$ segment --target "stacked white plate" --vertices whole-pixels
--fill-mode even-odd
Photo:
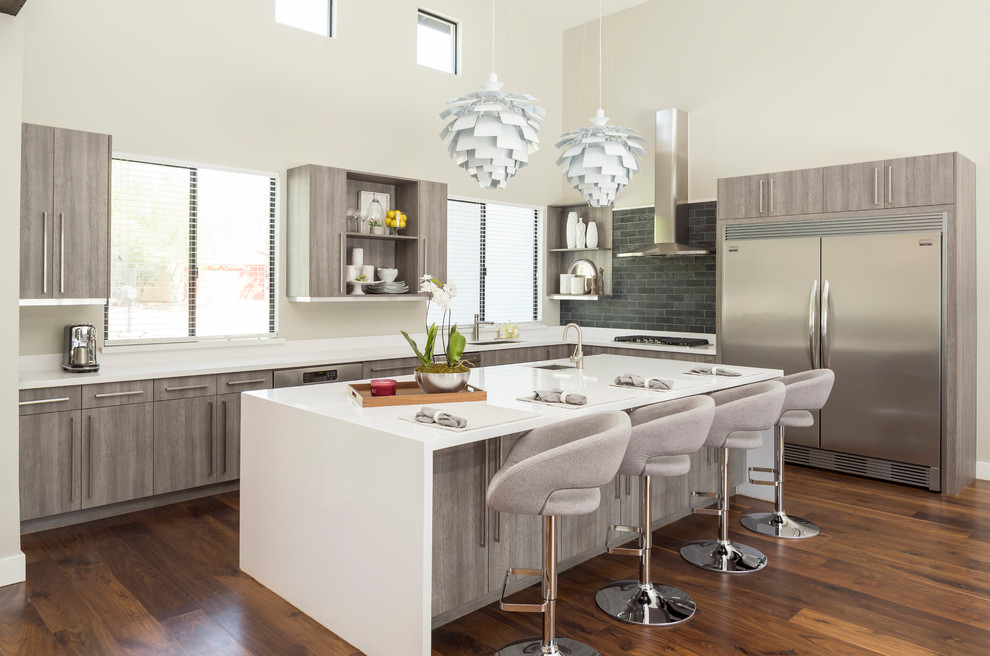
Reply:
[[[400,294],[408,292],[409,288],[403,281],[385,282],[387,281],[380,281],[365,288],[365,293],[380,294]]]

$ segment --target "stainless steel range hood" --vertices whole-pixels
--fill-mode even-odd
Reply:
[[[702,247],[688,245],[686,220],[679,226],[677,216],[677,206],[688,203],[688,117],[686,112],[678,109],[669,109],[656,112],[655,192],[655,209],[654,242],[630,251],[619,253],[619,257],[687,255],[709,255],[710,251]]]

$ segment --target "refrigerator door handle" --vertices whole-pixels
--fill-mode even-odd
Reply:
[[[829,364],[830,342],[828,332],[830,320],[829,314],[830,288],[828,280],[824,280],[823,291],[821,319],[822,351],[822,368],[829,368]]]
[[[818,290],[818,280],[816,279],[813,284],[810,296],[809,309],[809,331],[810,349],[812,368],[816,369],[820,368],[819,359],[819,350],[817,340],[817,319],[816,315]]]

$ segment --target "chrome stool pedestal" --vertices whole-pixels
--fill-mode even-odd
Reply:
[[[750,468],[750,472],[754,471],[774,474],[773,480],[766,481],[750,478],[750,484],[771,485],[775,487],[775,503],[773,512],[750,513],[741,518],[742,525],[748,529],[760,534],[772,537],[794,539],[816,537],[820,532],[820,528],[815,524],[802,518],[788,516],[783,508],[783,497],[782,493],[784,465],[784,426],[777,424],[775,428],[775,447],[776,465],[775,469],[765,468]]]
[[[543,613],[542,635],[520,639],[505,645],[496,652],[496,656],[602,656],[599,652],[581,642],[567,638],[557,638],[555,625],[557,594],[557,536],[559,524],[559,516],[544,516],[543,559],[543,570],[513,568],[506,572],[499,604],[501,610],[511,612]],[[542,575],[542,604],[521,604],[507,603],[504,599],[509,575]]]
[[[650,476],[643,476],[642,480],[641,527],[620,526],[612,525],[609,531],[634,532],[639,533],[639,548],[608,548],[608,540],[606,536],[606,548],[610,554],[640,556],[640,579],[614,582],[602,588],[596,593],[596,603],[608,615],[625,622],[642,625],[667,626],[678,624],[691,618],[696,610],[696,604],[688,594],[674,587],[651,582],[650,558],[652,551],[652,481]]]
[[[720,481],[719,492],[714,495],[694,494],[698,496],[714,496],[717,500],[717,508],[694,508],[693,513],[717,515],[719,536],[717,540],[703,540],[690,542],[681,547],[680,554],[687,561],[706,570],[727,573],[748,573],[763,569],[767,563],[767,557],[757,549],[744,545],[731,542],[728,536],[728,448],[720,447]]]

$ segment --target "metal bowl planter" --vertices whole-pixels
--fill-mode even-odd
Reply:
[[[424,392],[429,393],[454,393],[459,392],[467,387],[471,372],[470,371],[455,373],[428,373],[415,371],[415,381]]]

